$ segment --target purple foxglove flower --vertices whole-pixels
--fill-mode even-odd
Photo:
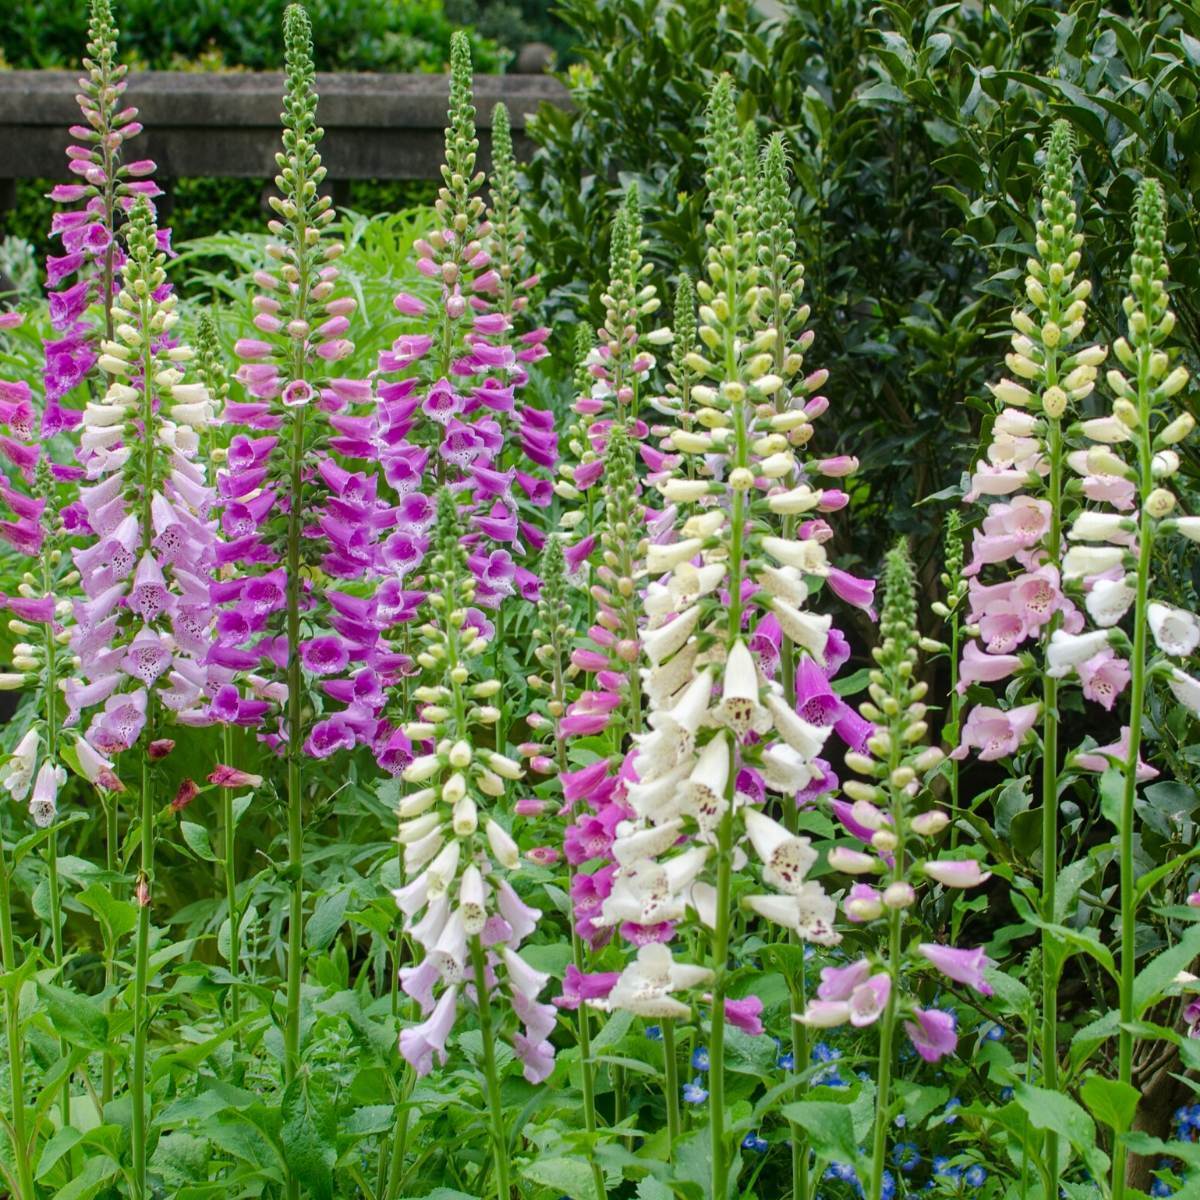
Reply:
[[[915,1008],[914,1013],[915,1021],[905,1023],[904,1027],[915,1050],[924,1061],[933,1063],[954,1052],[957,1046],[957,1036],[953,1015],[942,1010]]]
[[[983,970],[993,963],[986,956],[981,948],[966,950],[929,943],[923,943],[918,946],[918,953],[946,977],[969,986],[984,996],[992,996],[993,990],[983,977]]]

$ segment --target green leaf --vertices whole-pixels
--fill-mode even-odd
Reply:
[[[93,998],[40,980],[37,985],[38,994],[46,1015],[58,1036],[71,1045],[85,1047],[94,1050],[102,1050],[107,1043],[108,1020],[100,1002]]]
[[[336,1161],[336,1113],[323,1089],[311,1076],[298,1076],[285,1091],[282,1104],[283,1126],[281,1137],[286,1164],[292,1173],[305,1181],[307,1193],[315,1200],[333,1200],[333,1168]]]
[[[1101,775],[1099,786],[1102,815],[1115,826],[1119,833],[1121,826],[1121,816],[1124,799],[1125,783],[1124,772],[1117,767],[1109,767]]]
[[[317,902],[305,928],[305,938],[307,946],[313,950],[324,950],[334,938],[344,922],[346,912],[351,896],[350,889],[344,887],[323,896]]]
[[[180,831],[185,844],[199,857],[207,861],[216,862],[217,858],[211,846],[208,830],[202,825],[187,821],[180,821]]]
[[[1094,1121],[1082,1107],[1066,1094],[1025,1084],[1017,1083],[1014,1092],[1014,1100],[1027,1115],[1032,1126],[1036,1129],[1055,1132],[1075,1149],[1094,1176],[1103,1177],[1108,1163],[1107,1157],[1096,1145],[1096,1131]]]
[[[568,942],[560,942],[522,946],[521,957],[537,970],[549,974],[555,978],[562,978],[572,957],[572,948]]]
[[[1127,1132],[1131,1127],[1139,1099],[1139,1092],[1129,1084],[1119,1080],[1107,1079],[1095,1074],[1088,1074],[1079,1090],[1081,1099],[1093,1117],[1119,1134]]]
[[[123,938],[135,928],[137,921],[137,909],[132,903],[115,898],[109,888],[95,882],[75,895],[81,903],[95,914],[99,922],[107,931],[110,944],[114,944]]]
[[[54,1200],[91,1200],[120,1169],[119,1164],[107,1157],[94,1156],[87,1159],[81,1172],[62,1188],[54,1194]]]
[[[559,1158],[538,1159],[521,1169],[522,1176],[534,1183],[554,1190],[575,1200],[595,1200],[595,1186],[590,1168],[582,1158]]]
[[[806,1101],[784,1106],[781,1113],[785,1118],[796,1123],[804,1130],[810,1146],[821,1159],[847,1162],[857,1161],[858,1153],[851,1114],[847,1105],[820,1101]]]
[[[58,1130],[44,1146],[36,1170],[35,1179],[39,1181],[45,1177],[59,1160],[77,1144],[83,1136],[81,1132],[73,1127],[67,1126]]]
[[[1135,1016],[1140,1016],[1159,999],[1181,970],[1185,969],[1200,953],[1200,925],[1194,925],[1186,931],[1175,945],[1162,952],[1137,974],[1134,983],[1133,995]]]

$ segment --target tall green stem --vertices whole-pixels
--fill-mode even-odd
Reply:
[[[725,810],[719,824],[716,911],[716,928],[712,937],[713,977],[709,1054],[711,1165],[712,1179],[711,1200],[727,1200],[729,1169],[726,1159],[724,1081],[725,1005],[726,970],[729,946],[732,873],[734,788],[736,783],[736,747],[731,739],[729,746],[730,763]]]
[[[236,850],[236,825],[233,804],[233,787],[226,787],[221,790],[222,799],[221,818],[224,880],[229,924],[229,946],[227,963],[231,978],[229,997],[229,1018],[236,1027],[241,1015],[241,1000],[239,987],[240,959],[240,924],[241,914],[237,897]],[[233,727],[227,724],[223,729],[223,757],[226,764],[233,766]],[[244,1072],[240,1053],[241,1041],[240,1032],[234,1032],[234,1075]]]
[[[300,570],[301,561],[300,544],[302,515],[303,427],[305,410],[299,409],[293,415],[293,441],[291,459],[291,503],[288,522],[287,564],[288,710],[287,799],[287,828],[289,893],[289,918],[287,952],[286,1015],[284,1036],[285,1058],[285,1082],[290,1084],[297,1075],[300,1061],[300,1019],[303,956],[302,929],[304,905],[303,859],[302,702],[301,664],[299,655],[301,587]],[[299,1197],[299,1181],[289,1174],[288,1195],[293,1200]]]
[[[682,1128],[680,1107],[680,1090],[674,1018],[667,1018],[662,1021],[664,1068],[664,1090],[668,1129],[669,1153],[673,1148]]]
[[[881,1200],[886,1156],[893,1054],[897,1010],[900,985],[899,969],[901,949],[901,928],[903,909],[891,908],[888,914],[888,968],[891,981],[888,998],[881,1021],[876,1107],[872,1148],[872,1160],[870,1200]]]
[[[105,817],[105,847],[106,869],[110,878],[117,874],[118,864],[117,848],[118,832],[118,817],[115,799],[102,798]],[[115,983],[116,973],[115,961],[117,948],[110,938],[107,925],[101,927],[105,937],[104,958],[106,999],[104,1008],[107,1015],[112,1010],[114,999],[111,993]],[[102,1104],[106,1107],[113,1097],[115,1070],[115,1057],[106,1045],[102,1060],[101,1091]],[[121,885],[114,885],[114,893],[120,898]]]
[[[1152,348],[1144,345],[1138,348],[1137,406],[1138,414],[1137,442],[1140,510],[1138,537],[1138,555],[1133,616],[1134,638],[1131,664],[1129,744],[1124,769],[1119,836],[1120,878],[1120,959],[1118,1065],[1118,1081],[1132,1085],[1134,1035],[1129,1025],[1135,1020],[1134,989],[1136,962],[1136,888],[1134,854],[1134,808],[1147,685],[1147,646],[1149,587],[1155,530],[1147,501],[1156,484],[1153,475],[1153,438],[1151,428]],[[1113,1149],[1112,1200],[1124,1200],[1127,1148],[1120,1142]],[[1153,313],[1153,294],[1139,296],[1143,312]]]
[[[12,1112],[10,1118],[13,1140],[13,1155],[16,1165],[19,1194],[14,1200],[35,1200],[31,1153],[27,1136],[24,1087],[24,1062],[20,1018],[20,989],[12,986],[5,989],[5,1017]],[[0,834],[0,953],[3,957],[2,966],[5,975],[17,970],[11,906],[10,877],[6,852]]]
[[[497,1200],[510,1200],[508,1151],[503,1108],[495,1052],[495,1039],[487,987],[485,954],[479,936],[471,938],[471,951],[483,1048],[485,1083],[492,1127],[493,1150]]]
[[[888,952],[887,969],[890,981],[888,996],[881,1022],[876,1108],[872,1147],[872,1164],[869,1200],[881,1200],[886,1156],[895,1028],[901,981],[901,934],[904,912],[903,907],[888,907]],[[900,729],[894,729],[890,741],[888,775],[891,798],[890,811],[892,827],[898,839],[891,870],[891,882],[903,882],[905,870],[905,838],[907,834],[907,816],[904,793],[890,783],[901,763]]]
[[[154,868],[154,812],[150,759],[143,748],[141,766],[140,868],[137,892],[138,916],[135,957],[134,1028],[133,1061],[129,1080],[132,1108],[133,1193],[135,1200],[143,1200],[148,1196],[147,1175],[148,1140],[150,1117],[148,1110],[146,1059],[150,1021],[148,1007],[150,915]]]
[[[55,639],[53,622],[47,621],[44,625],[44,651],[46,667],[44,703],[47,761],[58,764],[58,723],[57,718],[58,674],[57,653],[59,648]],[[57,975],[61,974],[63,963],[63,942],[61,892],[57,863],[58,853],[57,828],[52,828],[47,839],[45,852],[50,912],[52,961]],[[69,1074],[63,1079],[60,1104],[63,1126],[68,1126],[71,1120],[70,1079]],[[48,546],[42,557],[42,578],[43,594],[48,597],[53,594],[53,575]],[[66,1041],[60,1038],[59,1045],[60,1055],[65,1058],[68,1051]]]
[[[1042,723],[1042,918],[1048,925],[1055,923],[1058,858],[1058,794],[1059,746],[1058,681],[1043,670]],[[1054,933],[1042,929],[1042,1017],[1041,1048],[1042,1086],[1051,1092],[1058,1087],[1057,973],[1052,969]],[[1047,436],[1049,528],[1046,541],[1049,563],[1061,570],[1062,540],[1061,510],[1062,504],[1063,445],[1061,419],[1046,414]],[[1049,1129],[1045,1134],[1044,1155],[1049,1188],[1045,1200],[1058,1200],[1058,1135]],[[1058,354],[1052,348],[1045,348],[1045,388],[1058,387]],[[1051,323],[1060,319],[1058,293],[1050,292],[1048,314]],[[1047,639],[1060,624],[1060,613],[1055,613],[1047,625]]]

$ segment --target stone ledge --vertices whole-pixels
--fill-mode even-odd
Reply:
[[[136,107],[147,132],[137,141],[138,155],[155,159],[163,179],[194,177],[269,177],[275,175],[283,74],[276,72],[192,73],[156,71],[129,74],[126,101]],[[318,74],[319,119],[326,133],[320,148],[331,179],[437,179],[448,96],[447,75]],[[67,126],[78,121],[76,71],[0,71],[0,178],[70,178],[66,168]],[[552,76],[480,75],[475,77],[475,99],[483,165],[489,159],[491,110],[501,100],[509,107],[518,157],[525,157],[531,148],[523,133],[527,117],[544,102],[563,107],[569,104],[567,89]]]

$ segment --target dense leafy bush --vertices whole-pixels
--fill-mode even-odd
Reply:
[[[124,8],[122,50],[126,60],[148,69],[281,68],[284,59],[277,35],[284,0],[265,3],[230,2],[226,0],[133,0]],[[323,70],[394,71],[441,71],[448,60],[450,34],[456,26],[444,15],[442,0],[319,0],[314,6],[314,29]],[[79,60],[78,31],[87,20],[87,0],[12,0],[0,25],[0,60],[15,68],[71,67]],[[472,46],[479,71],[501,70],[512,53],[486,38],[474,37]]]
[[[743,0],[565,0],[559,10],[578,38],[582,63],[567,75],[576,109],[543,112],[531,131],[542,147],[527,174],[537,205],[535,239],[560,303],[578,305],[588,282],[602,277],[608,222],[627,180],[636,178],[646,199],[652,256],[665,273],[697,270],[702,221],[702,100],[716,72],[729,70],[739,82],[743,115],[784,131],[793,165],[797,239],[816,295],[814,321],[844,414],[838,430],[847,445],[866,444],[857,500],[877,516],[881,544],[866,553],[872,562],[893,531],[921,534],[919,561],[928,562],[940,518],[920,502],[957,484],[964,446],[981,416],[982,373],[1029,245],[1042,131],[1051,115],[1070,121],[1090,190],[1084,218],[1092,274],[1106,277],[1130,253],[1128,213],[1136,180],[1148,170],[1167,190],[1170,243],[1179,249],[1176,272],[1183,352],[1194,362],[1200,353],[1199,174],[1200,14],[1189,4],[1155,4],[1134,17],[1096,3],[1054,4],[1009,0],[973,5],[785,0],[769,19]],[[1118,289],[1102,287],[1096,311],[1106,338],[1119,324]]]

